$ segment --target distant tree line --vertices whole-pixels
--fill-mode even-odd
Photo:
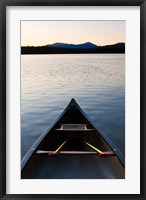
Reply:
[[[85,49],[79,48],[57,48],[45,46],[35,47],[33,46],[21,47],[21,54],[82,54],[105,53],[125,53],[125,45],[121,46],[115,45],[107,45],[109,46],[105,46],[94,48],[89,48]]]

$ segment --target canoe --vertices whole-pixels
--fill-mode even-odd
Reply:
[[[44,132],[30,149],[21,162],[21,178],[24,179],[125,179],[125,159],[123,155],[107,136],[100,130],[100,131],[95,127],[89,118],[74,99],[71,99],[68,105],[62,113],[46,131]]]

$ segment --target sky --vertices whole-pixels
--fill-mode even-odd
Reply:
[[[119,21],[113,20],[115,21],[21,21],[21,46],[41,46],[58,42],[74,44],[79,44],[87,42],[91,42],[97,45],[104,46],[102,45],[114,44],[120,42],[125,42],[126,36],[126,22],[124,21]]]

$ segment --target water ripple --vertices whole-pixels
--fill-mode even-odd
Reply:
[[[96,126],[103,130],[119,148],[124,154],[125,150],[125,77],[125,55],[121,54],[96,54],[86,55],[82,54],[78,55],[56,55],[22,55],[21,58],[21,140],[22,158],[35,141],[63,110],[69,102],[71,98],[75,98],[89,116]]]

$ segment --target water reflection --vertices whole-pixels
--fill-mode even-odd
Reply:
[[[121,54],[90,54],[63,55],[25,55],[21,56],[21,119],[22,127],[21,129],[22,157],[47,126],[60,114],[72,97],[74,97],[96,125],[98,127],[111,137],[111,138],[121,150],[124,154],[125,116],[125,55]]]

